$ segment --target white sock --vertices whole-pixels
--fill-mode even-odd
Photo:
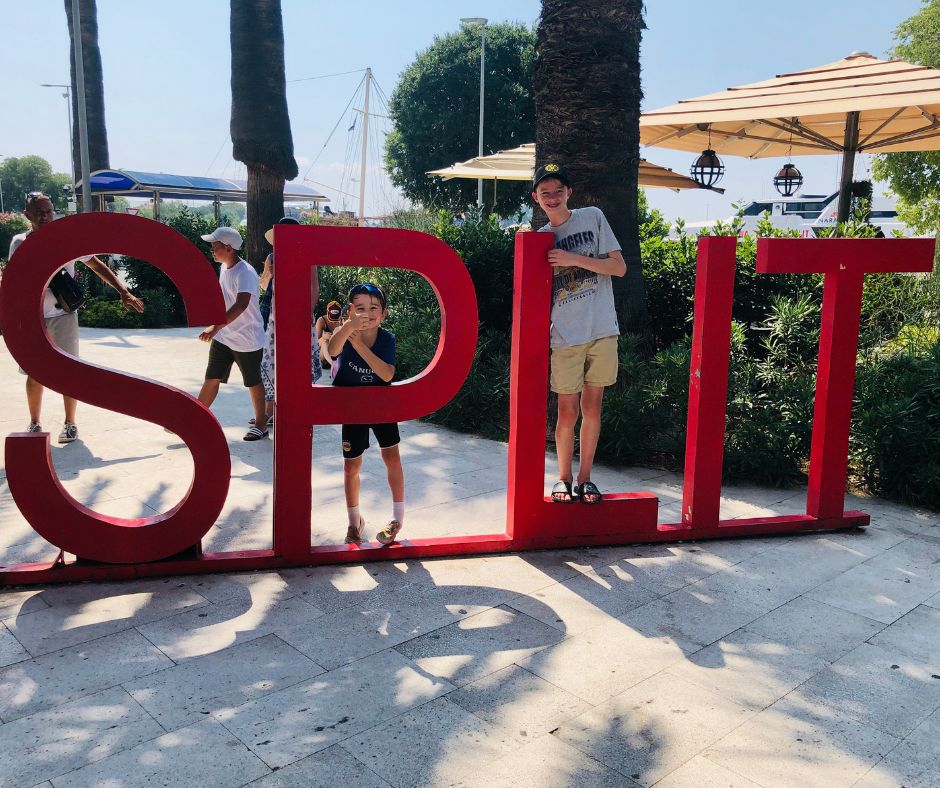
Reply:
[[[396,520],[403,525],[404,516],[405,510],[405,505],[404,501],[398,502],[393,502],[393,519]]]
[[[360,519],[360,509],[358,505],[354,507],[347,507],[348,521],[350,526],[357,528],[359,527]]]

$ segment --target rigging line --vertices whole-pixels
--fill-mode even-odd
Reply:
[[[354,165],[354,156],[353,151],[355,148],[355,144],[358,139],[358,135],[354,132],[347,134],[346,148],[344,154],[344,158],[343,169],[340,182],[341,187],[345,189],[348,183],[352,182],[351,170]],[[346,204],[345,199],[343,202],[343,209],[345,210]],[[344,190],[343,195],[347,194]]]
[[[386,187],[386,175],[384,169],[379,142],[377,138],[377,134],[370,134],[370,138],[368,143],[371,156],[373,173],[373,187],[378,186],[378,190],[386,202],[388,202],[388,195]]]
[[[390,114],[388,103],[388,99],[384,91],[380,86],[376,84],[374,78],[373,83],[375,84],[377,97],[383,108],[386,114]]]
[[[374,75],[373,76],[373,83],[375,86],[377,90],[383,97],[385,96],[385,92],[384,90],[378,82]]]
[[[346,106],[343,110],[338,119],[323,145],[305,172],[303,177],[305,178],[309,172],[316,163],[329,143],[333,135],[343,119],[359,92],[363,85],[366,77],[364,75]]]
[[[343,191],[339,188],[328,184],[311,179],[304,179],[306,182],[314,184],[326,189],[348,196],[353,197],[358,197],[358,195],[354,195]]]
[[[320,75],[296,79],[286,80],[287,83],[292,83],[309,81],[341,76],[358,73],[364,73],[366,69],[358,69],[356,70]]]
[[[227,135],[223,140],[212,160],[207,168],[205,172],[205,176],[207,176],[226,143],[226,142],[230,141],[230,136]]]

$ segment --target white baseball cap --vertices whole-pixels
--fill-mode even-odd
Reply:
[[[213,233],[201,236],[202,240],[210,242],[218,241],[231,247],[236,250],[240,249],[243,243],[242,237],[236,229],[228,227],[219,227]]]

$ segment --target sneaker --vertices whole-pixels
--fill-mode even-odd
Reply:
[[[34,421],[30,423],[26,429],[26,433],[37,433],[43,431],[40,423]]]
[[[376,540],[383,545],[388,545],[394,542],[403,525],[397,520],[392,519],[385,528],[376,535]]]
[[[363,540],[363,533],[365,526],[365,520],[360,516],[358,528],[352,525],[348,525],[345,541],[346,544],[360,544]]]
[[[63,428],[58,437],[58,442],[62,444],[73,442],[78,438],[78,429],[76,424],[69,422],[65,422]]]

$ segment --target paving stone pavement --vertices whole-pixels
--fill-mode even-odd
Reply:
[[[848,507],[869,510],[873,524],[863,531],[731,541],[632,546],[7,590],[0,591],[0,786],[486,786],[940,786],[940,514],[852,497]],[[80,442],[51,450],[68,492],[97,511],[132,517],[168,509],[186,492],[193,468],[186,448],[156,426],[80,404]],[[504,525],[507,447],[414,422],[403,427],[409,536],[498,532]],[[224,388],[215,409],[228,437],[234,466],[231,493],[220,522],[205,539],[208,550],[271,545],[271,442],[242,443],[249,411],[247,394],[235,383]],[[207,353],[191,328],[149,332],[82,330],[84,358],[197,391]],[[338,433],[331,427],[315,430],[315,542],[337,542],[346,529]],[[0,470],[0,563],[51,559],[57,550],[34,534],[16,510]],[[676,520],[682,478],[655,470],[602,468],[595,477],[603,490],[652,490],[660,496],[664,520]],[[801,511],[805,491],[737,487],[724,490],[723,516],[746,517]],[[22,377],[6,352],[0,354],[3,433],[20,430],[27,424]],[[370,529],[380,527],[389,514],[381,462],[373,455],[365,461],[363,508]],[[47,391],[43,424],[55,437],[62,419],[61,397]]]

